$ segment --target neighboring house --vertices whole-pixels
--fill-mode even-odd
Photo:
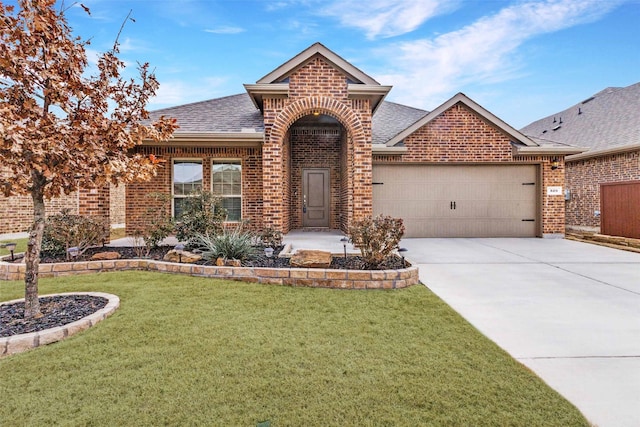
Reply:
[[[110,225],[121,225],[125,223],[125,188],[122,184],[119,188],[111,185],[108,192],[93,190],[78,191],[45,201],[47,215],[59,214],[64,208],[74,214],[97,215],[109,218]],[[0,194],[0,234],[22,233],[29,230],[33,222],[33,204],[30,196],[17,196],[5,197]],[[105,204],[102,200],[109,200]]]
[[[619,236],[640,238],[640,82],[626,87],[610,87],[565,110],[534,122],[520,130],[537,143],[553,142],[589,148],[587,152],[566,156],[566,222],[568,227],[580,230],[593,231]]]
[[[338,229],[344,231],[356,220],[380,213],[404,219],[407,237],[557,236],[565,233],[563,156],[581,152],[573,147],[534,142],[461,93],[430,112],[384,101],[392,86],[384,86],[318,42],[246,88],[246,93],[155,111],[152,116],[175,116],[180,127],[168,143],[142,145],[138,150],[166,161],[154,180],[127,185],[126,201],[127,230],[133,231],[150,203],[142,197],[151,191],[172,194],[172,214],[179,216],[185,198],[194,190],[210,190],[222,197],[231,221],[247,220],[252,228],[270,228],[286,232],[295,229]]]

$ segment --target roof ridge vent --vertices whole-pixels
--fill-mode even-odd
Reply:
[[[582,101],[582,104],[585,104],[593,100],[594,98],[595,100],[595,96],[590,96],[592,97],[585,99],[587,100]]]

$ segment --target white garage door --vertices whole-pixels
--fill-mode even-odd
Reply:
[[[536,165],[457,165],[445,166],[405,165],[373,165],[373,210],[375,215],[382,214],[404,219],[406,237],[534,237],[537,233],[537,195],[538,187]]]

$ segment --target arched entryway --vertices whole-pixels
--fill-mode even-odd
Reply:
[[[371,150],[370,141],[358,116],[349,106],[334,99],[322,97],[312,97],[299,100],[284,107],[275,118],[263,148],[264,198],[264,223],[287,233],[291,229],[308,227],[333,228],[345,231],[356,216],[371,215]]]
[[[289,160],[288,168],[289,186],[289,229],[310,228],[320,228],[341,229],[346,220],[346,212],[345,208],[348,204],[344,197],[348,192],[347,180],[343,179],[347,169],[346,161],[347,153],[346,131],[340,122],[331,116],[320,114],[310,114],[299,119],[291,126],[285,137],[284,146],[285,155]]]

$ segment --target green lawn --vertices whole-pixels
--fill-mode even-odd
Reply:
[[[0,425],[189,425],[252,426],[269,419],[271,426],[473,425],[568,426],[589,425],[580,413],[567,401],[477,331],[422,285],[395,291],[349,291],[271,286],[141,272],[124,272],[40,280],[41,294],[74,291],[102,291],[119,295],[122,306],[107,321],[64,341],[0,360]],[[22,282],[0,282],[0,301],[23,296]]]

